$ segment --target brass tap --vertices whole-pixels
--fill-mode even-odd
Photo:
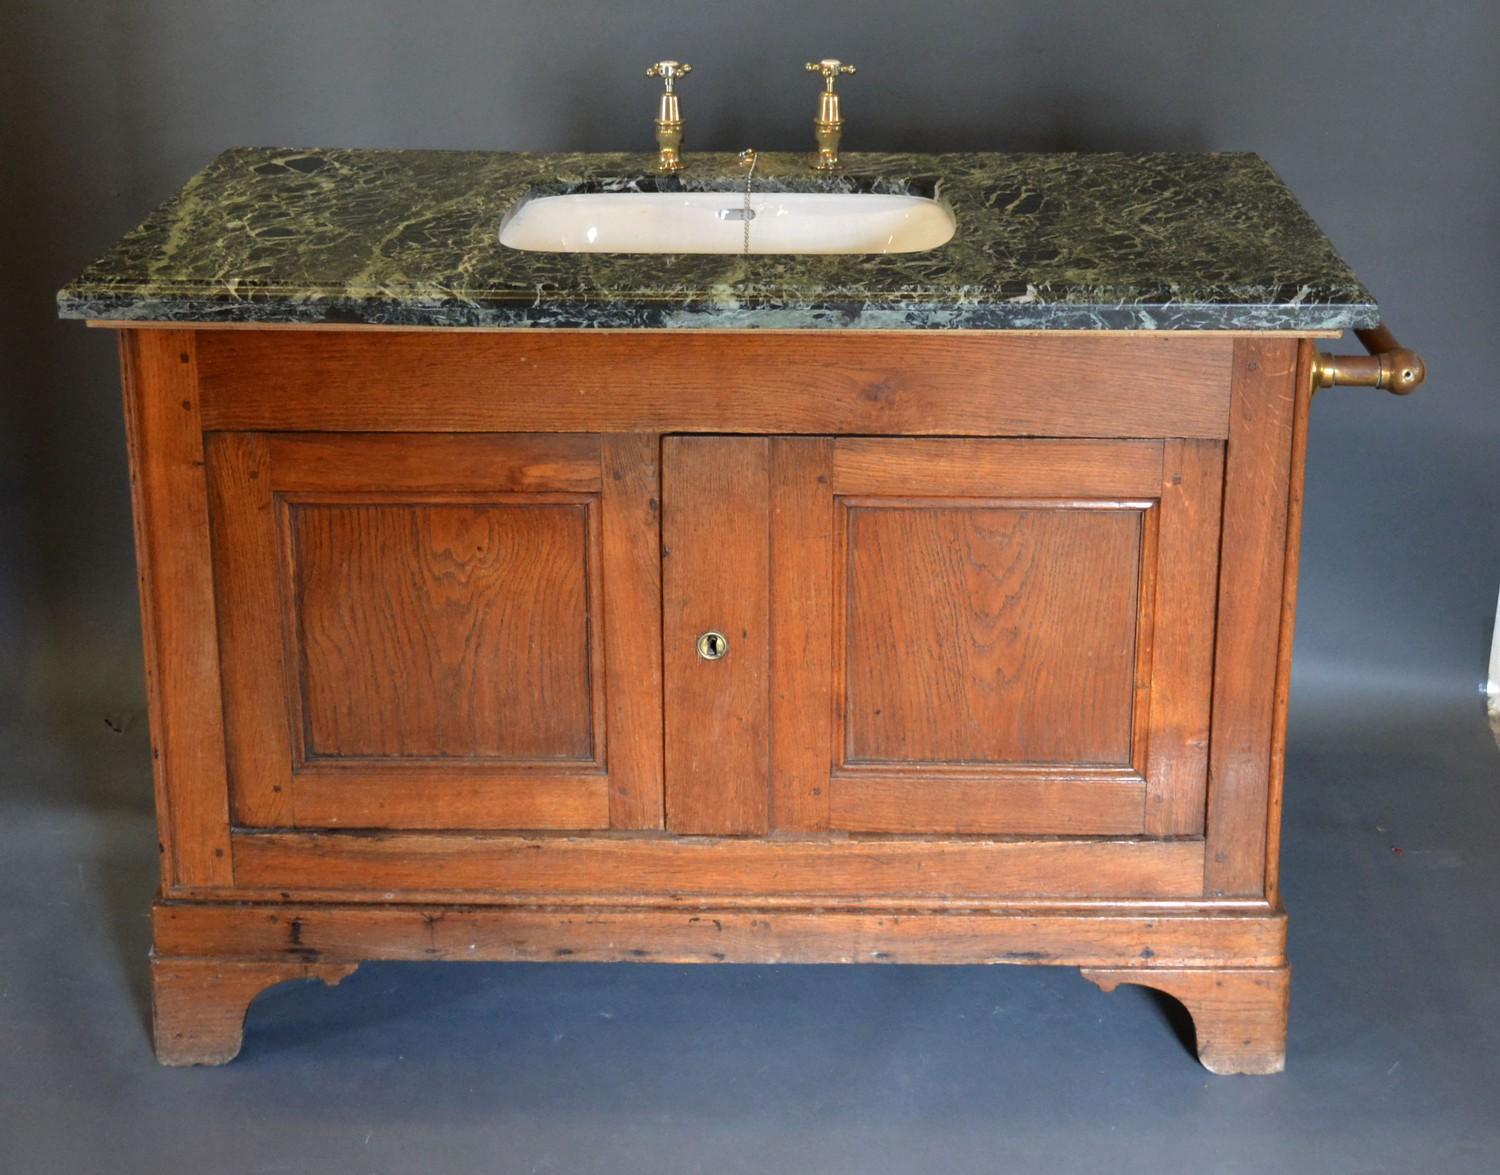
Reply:
[[[675,82],[692,71],[692,65],[665,59],[646,69],[647,78],[662,78],[664,88],[659,100],[658,112],[654,124],[659,151],[658,170],[666,174],[682,170],[681,149],[683,124],[674,87]]]
[[[844,123],[840,113],[839,98],[835,91],[836,80],[841,75],[853,75],[856,71],[855,65],[843,63],[836,59],[823,59],[816,62],[809,61],[804,65],[807,71],[821,74],[824,81],[824,90],[820,93],[818,110],[813,123],[817,152],[813,167],[821,172],[837,169],[839,144]]]

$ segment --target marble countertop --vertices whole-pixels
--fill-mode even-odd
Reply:
[[[637,154],[534,154],[410,150],[245,148],[226,151],[57,295],[61,316],[118,322],[231,322],[493,327],[1237,330],[1326,330],[1375,325],[1380,315],[1374,300],[1274,172],[1252,154],[847,154],[840,176],[812,173],[806,154],[761,154],[753,182],[755,190],[862,190],[934,194],[951,204],[958,227],[950,243],[923,253],[827,256],[561,254],[516,251],[498,244],[498,227],[512,206],[531,195],[594,190],[743,190],[744,177],[731,154],[688,154],[686,171],[668,179],[651,175],[652,158]]]

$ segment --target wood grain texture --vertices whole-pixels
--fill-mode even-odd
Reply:
[[[292,585],[305,713],[305,759],[332,757],[595,761],[593,715],[596,687],[591,670],[590,511],[587,502],[531,501],[523,497],[465,505],[383,502],[335,505],[295,502],[288,510],[288,539],[296,579]]]
[[[194,336],[185,332],[150,331],[121,334],[121,357],[150,718],[163,888],[228,884],[231,880],[228,792],[215,595]]]
[[[997,763],[1130,765],[1139,554],[1142,530],[1141,510],[974,504],[955,500],[939,507],[890,500],[849,502],[844,519],[846,634],[843,650],[844,763]]]
[[[234,846],[237,886],[290,891],[302,888],[521,894],[659,895],[664,898],[729,895],[809,898],[862,896],[1116,898],[1187,897],[1202,891],[1202,841],[1096,840],[946,840],[919,838],[787,839],[686,837],[461,834],[237,833]]]
[[[1161,486],[1162,444],[1155,441],[1088,441],[987,439],[841,438],[835,443],[833,489],[836,494],[991,498],[1012,497],[1096,498],[1101,497],[1156,497]]]
[[[810,466],[794,490],[773,490],[773,642],[788,624],[797,640],[773,670],[773,753],[799,763],[800,792],[827,806],[799,828],[837,827],[860,831],[1030,834],[1049,832],[1114,834],[1146,831],[1143,779],[1154,744],[1159,780],[1174,751],[1185,765],[1174,781],[1182,809],[1201,831],[1206,750],[1190,715],[1207,716],[1217,549],[1218,467],[1213,443],[1172,442],[1172,469],[1163,470],[1164,445],[1123,442],[920,441],[835,437],[833,478],[825,484]],[[993,714],[967,714],[911,671],[911,659],[963,660],[970,652],[991,655],[1001,642],[982,638],[989,629],[1012,634],[1018,648],[1050,632],[1064,650],[1079,650],[1075,630],[1103,618],[1089,603],[1059,604],[1054,575],[1064,595],[1085,591],[1091,578],[1118,590],[1117,651],[1123,684],[1113,692],[1113,767],[1086,760],[1086,748],[1049,765],[983,759],[963,739],[1000,737]],[[958,748],[927,762],[902,760],[889,748],[845,751],[844,666],[861,659],[888,662],[884,679],[910,692]],[[977,591],[949,566],[992,568],[1045,545],[1045,520],[1093,510],[1131,515],[1135,541],[1115,545],[1083,542],[1072,545],[1087,567],[1057,567],[1051,557],[1030,560],[1048,580],[1034,595],[1056,614],[1044,625],[1017,620],[1028,599],[1000,583],[995,591]],[[1004,511],[1039,519],[1027,543],[995,542],[986,560],[966,560],[961,537],[944,533],[942,541],[869,544],[867,575],[852,574],[848,519],[904,511],[963,519]],[[1050,737],[1061,723],[1080,720],[1077,690],[1098,661],[1084,650],[1082,673],[1058,671],[1058,705],[1026,726]],[[884,607],[862,625],[858,620],[858,582],[869,582]],[[986,676],[965,663],[947,677],[960,693],[982,687]],[[833,725],[824,741],[822,695],[831,672],[834,682]],[[827,557],[836,565],[825,613],[818,561]],[[892,742],[905,741],[914,724],[901,714],[886,727]],[[975,600],[997,602],[978,627],[970,624]],[[908,550],[929,551],[936,565],[912,568]],[[822,446],[817,438],[779,439],[776,446]],[[913,635],[922,620],[955,630]],[[1171,558],[1158,551],[1158,523],[1166,528]],[[988,499],[996,485],[1030,497]],[[820,665],[820,650],[833,645],[835,666]],[[1014,691],[1025,703],[1038,693],[1031,683]],[[836,521],[831,542],[820,530],[831,516]],[[1058,658],[1050,653],[1033,663],[1054,668]],[[989,674],[1004,687],[1014,674]],[[1010,704],[992,707],[1012,720]]]
[[[1000,963],[1114,967],[1193,966],[1271,967],[1285,961],[1285,915],[1229,912],[971,910],[946,912],[920,909],[819,911],[706,906],[682,908],[433,906],[269,903],[228,905],[158,904],[153,909],[153,937],[161,954],[341,962],[367,959],[485,961],[828,963]]]
[[[1075,770],[1051,776],[1042,773],[940,774],[929,769],[885,774],[869,770],[836,773],[829,782],[831,826],[849,831],[941,835],[984,834],[1085,836],[1141,834],[1145,782],[1128,769],[1114,774]]]
[[[1269,914],[1277,912],[1260,898],[1207,899],[1197,895],[1083,897],[1012,894],[990,897],[887,894],[869,893],[850,896],[781,894],[720,894],[709,897],[692,895],[555,893],[542,896],[498,890],[473,890],[460,893],[444,888],[367,889],[355,887],[256,886],[237,885],[231,888],[178,889],[170,901],[212,905],[241,902],[332,904],[366,906],[393,904],[458,905],[479,908],[531,908],[541,903],[552,909],[599,907],[642,909],[732,908],[746,910],[844,910],[885,912],[919,910],[955,912],[1004,909],[1040,913],[1119,913],[1124,912]],[[353,836],[386,835],[388,830],[353,832]],[[554,833],[502,833],[508,836],[550,836]],[[280,835],[271,831],[246,831],[244,836]],[[803,839],[789,834],[776,834],[772,841]],[[477,835],[500,835],[486,830]]]
[[[662,686],[660,438],[646,434],[611,434],[602,439],[602,485],[601,510],[607,726],[612,733],[608,753],[610,827],[617,829],[660,829],[664,821],[664,790]]]
[[[595,493],[601,489],[600,438],[596,435],[518,434],[480,435],[417,433],[396,437],[369,435],[273,434],[267,437],[272,469],[278,475],[285,470],[290,480],[274,482],[277,490],[292,488],[305,492],[367,492],[375,485],[387,492],[421,492],[477,490],[493,493],[539,491]]]
[[[224,720],[227,744],[231,808],[236,825],[252,827],[296,826],[294,769],[302,757],[302,689],[293,624],[295,601],[288,587],[292,578],[285,531],[284,504],[277,498],[269,438],[259,434],[210,433],[205,437],[210,514],[213,526],[214,570],[220,613],[220,647],[225,693]]]
[[[1148,718],[1146,832],[1164,837],[1203,834],[1213,671],[1213,638],[1218,587],[1220,519],[1223,469],[1223,446],[1211,441],[1168,441],[1165,447],[1156,556],[1161,572],[1154,577],[1154,613],[1157,620],[1152,629],[1150,694],[1141,707]]]
[[[817,433],[953,436],[1224,437],[1227,431],[1231,338],[1181,332],[1153,336],[1121,334],[1023,335],[1007,332],[860,333],[857,339],[834,332],[511,331],[507,332],[198,331],[207,426],[231,430]],[[620,379],[620,372],[649,373],[649,378]]]
[[[356,969],[358,963],[323,963],[292,959],[254,960],[203,958],[168,958],[153,953],[151,964],[152,1012],[156,1060],[167,1066],[227,1064],[241,1051],[245,1016],[250,1003],[267,988],[286,981],[317,979],[334,986]]]
[[[166,1060],[225,1060],[238,1046],[245,1004],[266,984],[320,972],[338,978],[362,958],[743,961],[1043,962],[1085,966],[1097,982],[1154,985],[1189,1003],[1209,1067],[1234,1072],[1279,1067],[1285,1028],[1284,917],[1274,908],[1278,813],[1306,410],[1292,339],[1058,335],[324,332],[133,331],[123,349],[167,892],[223,902],[157,909],[157,1004]],[[523,589],[527,633],[491,631],[496,605]],[[693,643],[709,627],[731,637],[729,659],[699,662]],[[872,680],[886,692],[853,718],[846,708]]]
[[[620,793],[643,794],[642,812],[660,811],[659,683],[654,541],[643,554],[623,539],[617,513],[615,550],[605,556],[603,518],[620,509],[634,522],[654,518],[657,483],[653,441],[616,455],[605,478],[601,438],[564,436],[468,437],[454,450],[427,436],[413,440],[435,462],[454,457],[441,474],[387,458],[406,437],[211,434],[208,451],[225,680],[236,693],[226,716],[231,750],[231,776],[237,822],[252,827],[534,828],[581,829],[609,826],[607,695],[621,713],[641,713],[641,724],[622,724]],[[604,597],[612,589],[622,599],[616,657],[605,658]],[[648,766],[630,777],[632,760]]]
[[[1199,1059],[1207,1070],[1219,1075],[1280,1073],[1285,1066],[1290,970],[1284,967],[1187,968],[1151,967],[1128,969],[1083,968],[1083,976],[1108,993],[1123,983],[1162,990],[1182,1003],[1194,1019]]]
[[[1136,564],[1135,605],[1132,658],[1133,678],[1130,725],[1130,764],[1135,774],[1144,780],[1151,740],[1151,712],[1152,692],[1156,686],[1154,657],[1158,627],[1172,627],[1175,617],[1161,616],[1156,606],[1161,576],[1173,574],[1175,569],[1163,568],[1160,561],[1161,501],[1149,505],[1141,512]],[[1144,827],[1145,807],[1143,802],[1141,816]]]
[[[601,766],[577,768],[543,764],[528,764],[500,770],[495,762],[464,760],[390,764],[361,761],[304,764],[295,774],[295,826],[315,828],[392,829],[583,830],[609,828],[609,782]]]
[[[771,595],[771,825],[786,831],[821,831],[829,827],[829,773],[832,759],[834,510],[831,488],[831,438],[775,438],[771,443],[770,591]]]
[[[1298,344],[1291,341],[1238,340],[1235,345],[1236,363],[1232,391],[1232,426],[1226,454],[1221,561],[1207,808],[1205,893],[1209,896],[1257,895],[1265,893],[1267,835],[1278,650],[1286,565],[1288,502]]]
[[[294,825],[291,773],[295,756],[287,696],[291,680],[286,638],[281,621],[281,554],[277,531],[278,508],[273,494],[269,447],[263,434],[209,433],[204,440],[212,537],[231,811],[234,822],[242,826],[276,827]]]
[[[765,833],[769,825],[769,442],[766,438],[670,437],[663,441],[663,648],[667,827],[678,833],[724,835]],[[698,655],[697,640],[706,631],[717,631],[728,639],[728,653],[719,660],[707,661]]]
[[[1286,548],[1273,717],[1267,820],[1265,884],[1266,899],[1274,906],[1279,905],[1279,870],[1288,713],[1293,648],[1309,420],[1314,390],[1310,371],[1317,349],[1306,339],[1298,347],[1291,465],[1289,480]]]

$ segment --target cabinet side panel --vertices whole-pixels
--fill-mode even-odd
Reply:
[[[163,887],[228,885],[232,881],[225,751],[207,493],[192,332],[134,331],[121,335],[122,364],[129,443],[159,823],[165,855]]]
[[[671,831],[689,834],[757,834],[767,832],[769,815],[768,677],[769,441],[765,438],[669,437],[663,443],[663,503],[666,820]],[[712,630],[727,639],[727,653],[714,661],[699,656],[698,637]]]
[[[660,440],[655,434],[614,434],[602,438],[602,560],[607,711],[610,826],[621,829],[660,829],[663,821],[663,759],[661,639]]]
[[[1305,339],[1300,341],[1295,389],[1296,403],[1294,418],[1292,459],[1288,503],[1286,553],[1273,730],[1267,836],[1266,897],[1273,907],[1279,904],[1279,859],[1286,742],[1286,731],[1297,589],[1309,411],[1313,393],[1309,368],[1317,351],[1313,340]]]
[[[1267,829],[1279,639],[1286,561],[1288,502],[1298,344],[1294,339],[1238,339],[1231,393],[1231,433],[1227,444],[1209,778],[1205,891],[1211,897],[1260,895],[1265,892]]]

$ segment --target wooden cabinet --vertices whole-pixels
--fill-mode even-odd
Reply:
[[[1197,1015],[1202,1058],[1220,1072],[1279,1068],[1285,1028],[1284,922],[1275,888],[1276,827],[1307,345],[1280,338],[953,335],[137,330],[123,336],[163,845],[163,892],[155,913],[157,1046],[165,1062],[228,1060],[248,1001],[266,984],[305,974],[335,980],[366,958],[1037,962],[1077,965],[1102,986],[1138,981],[1174,993]]]

